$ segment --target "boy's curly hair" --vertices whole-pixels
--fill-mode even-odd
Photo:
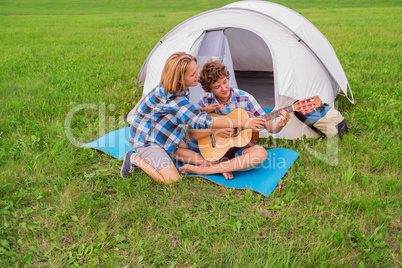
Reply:
[[[210,61],[204,64],[200,74],[199,82],[200,82],[205,92],[211,92],[211,85],[217,81],[221,78],[225,77],[229,79],[229,73],[227,70],[226,66],[216,59],[215,61]]]

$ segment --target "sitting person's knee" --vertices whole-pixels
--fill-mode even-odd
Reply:
[[[162,178],[162,182],[165,184],[170,184],[179,180],[180,179],[180,175],[174,164],[173,163],[169,165],[158,171],[161,174]]]
[[[258,150],[259,153],[264,160],[265,161],[266,157],[267,159],[268,154],[265,148],[261,147],[259,147]]]
[[[180,175],[173,175],[175,176],[163,177],[164,182],[163,180],[164,185],[165,183],[166,185],[171,184],[178,181],[180,179]]]
[[[268,155],[267,151],[262,147],[260,146],[254,146],[248,149],[250,149],[250,154],[252,159],[251,159],[253,163],[261,163],[265,161]]]

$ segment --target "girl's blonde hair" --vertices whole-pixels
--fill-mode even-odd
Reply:
[[[191,62],[193,61],[197,62],[196,58],[186,53],[182,52],[176,52],[169,57],[166,62],[163,71],[161,79],[161,83],[163,86],[166,93],[177,94],[175,93],[184,92],[186,89],[184,83],[184,76]]]

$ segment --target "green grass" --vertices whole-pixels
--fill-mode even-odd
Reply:
[[[353,106],[342,95],[337,98],[338,107],[348,122],[351,132],[335,142],[336,151],[330,148],[327,141],[304,140],[286,141],[260,140],[268,148],[282,147],[298,151],[300,156],[282,181],[285,185],[280,193],[277,188],[268,199],[251,191],[227,189],[195,177],[186,177],[170,187],[156,183],[141,170],[126,180],[119,176],[121,161],[93,150],[77,148],[67,139],[64,126],[67,115],[76,105],[91,104],[95,109],[84,109],[72,117],[73,134],[82,143],[98,138],[100,134],[122,127],[125,113],[135,105],[142,92],[136,88],[136,78],[146,57],[161,37],[180,22],[200,12],[221,6],[231,1],[87,1],[0,1],[0,267],[175,267],[328,267],[398,267],[402,266],[401,253],[401,141],[401,38],[400,1],[278,1],[302,14],[320,29],[334,47],[351,85],[356,101]],[[308,147],[318,152],[337,155],[338,165],[331,166],[309,153]]]

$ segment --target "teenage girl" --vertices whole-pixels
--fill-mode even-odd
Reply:
[[[198,84],[199,73],[197,71],[197,65],[196,58],[183,52],[177,52],[169,57],[164,67],[160,84],[141,100],[136,109],[130,131],[130,145],[136,150],[127,152],[121,170],[122,177],[127,177],[132,171],[135,166],[139,167],[155,180],[167,184],[178,180],[180,175],[172,160],[176,155],[185,156],[190,163],[197,164],[191,160],[194,152],[186,148],[185,142],[182,140],[187,126],[195,129],[232,128],[240,127],[253,129],[257,131],[265,127],[265,120],[260,118],[234,119],[215,118],[208,116],[206,112],[202,112],[188,101],[188,88]],[[215,172],[220,173],[225,172],[224,168]]]

